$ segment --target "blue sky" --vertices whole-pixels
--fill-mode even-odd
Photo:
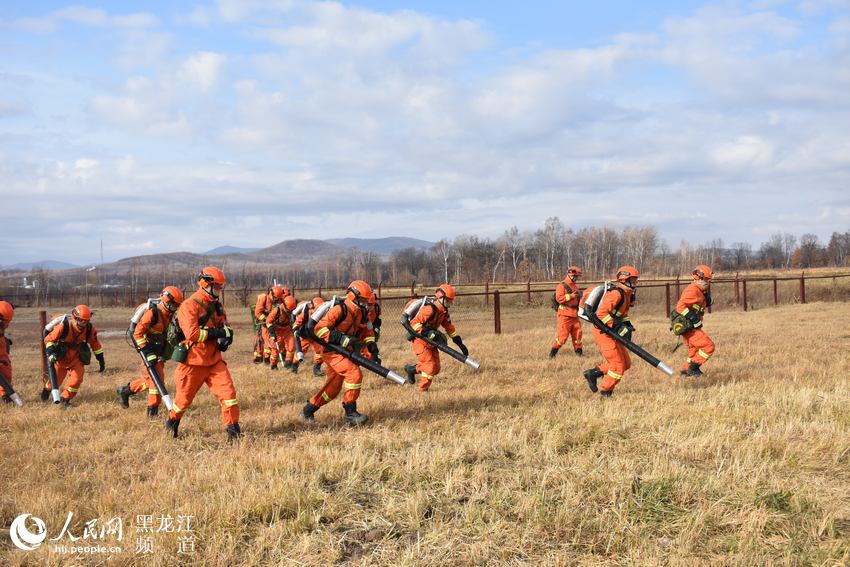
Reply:
[[[106,259],[177,250],[201,251],[221,245],[264,246],[289,238],[412,236],[434,240],[468,233],[496,237],[512,225],[534,231],[555,214],[571,227],[655,225],[671,246],[712,240],[762,242],[775,232],[814,233],[824,239],[850,228],[850,0],[675,2],[306,2],[299,0],[221,0],[209,2],[18,3],[0,8],[0,194],[5,204],[0,264],[48,258],[84,263],[97,259],[102,237]]]

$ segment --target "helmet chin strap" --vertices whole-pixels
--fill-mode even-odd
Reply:
[[[208,295],[214,299],[218,299],[218,295],[214,293],[211,290],[213,285],[203,286],[202,288]]]

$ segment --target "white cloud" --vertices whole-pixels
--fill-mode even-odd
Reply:
[[[185,60],[177,71],[177,77],[181,80],[197,86],[202,90],[208,90],[216,84],[225,59],[221,54],[210,52],[199,52],[194,54]]]
[[[722,167],[738,168],[742,167],[763,166],[771,164],[774,150],[770,144],[756,136],[743,136],[732,142],[717,145],[712,151],[712,156],[715,162]]]

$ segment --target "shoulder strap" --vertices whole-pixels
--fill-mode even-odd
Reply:
[[[209,320],[212,315],[214,309],[217,302],[214,302],[208,305],[204,305],[204,303],[193,297],[192,300],[205,309],[206,311],[205,315],[198,319],[199,326],[204,326]]]
[[[70,326],[67,317],[63,317],[62,323],[63,327],[63,330],[59,338],[59,341],[64,341],[67,337],[70,331]]]

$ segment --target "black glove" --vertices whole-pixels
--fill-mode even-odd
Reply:
[[[453,341],[458,347],[464,356],[468,356],[469,352],[467,347],[464,344],[460,335],[453,337]]]
[[[218,341],[221,345],[224,341],[228,346],[232,343],[233,333],[232,328],[225,326],[221,328],[211,328],[207,329],[207,340],[219,339],[223,339],[223,341]]]
[[[713,299],[710,293],[705,293],[706,306],[709,307],[713,305]]]
[[[96,353],[95,357],[97,360],[99,365],[98,372],[100,373],[104,372],[106,367],[104,354],[102,352],[97,354]]]
[[[448,344],[445,335],[438,330],[434,329],[427,329],[422,333],[424,337],[433,342],[439,342],[437,343]]]
[[[145,346],[140,348],[141,351],[146,360],[153,362],[155,362],[158,357],[155,347],[152,343],[147,343]]]
[[[689,321],[692,325],[696,326],[700,321],[700,315],[697,311],[693,310],[689,310],[689,312],[685,315],[685,319]]]
[[[357,337],[343,333],[337,330],[332,330],[329,337],[329,342],[346,348],[350,347],[353,349],[357,349],[359,343]]]
[[[11,352],[11,347],[13,343],[12,339],[8,337],[5,337],[6,342],[6,346],[7,354],[10,354]]]
[[[372,358],[377,364],[381,365],[381,360],[379,356],[379,348],[376,342],[372,342],[367,345],[367,350]]]
[[[621,323],[614,328],[615,333],[626,340],[631,342],[632,335],[635,330],[634,326],[633,326],[629,320],[625,322]]]
[[[56,362],[59,357],[58,356],[57,350],[55,345],[51,345],[46,348],[46,354],[48,363],[52,364]]]

